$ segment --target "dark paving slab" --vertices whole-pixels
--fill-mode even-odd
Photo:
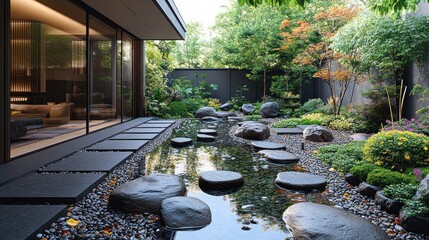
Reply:
[[[274,163],[283,164],[287,164],[297,162],[300,160],[297,156],[289,152],[280,150],[262,150],[258,153],[263,155],[272,162]]]
[[[150,133],[161,133],[167,128],[132,128],[123,132],[126,133],[141,133],[145,134]]]
[[[149,140],[105,140],[90,147],[86,149],[88,150],[99,151],[136,151],[138,150],[145,145],[148,141]]]
[[[111,138],[109,139],[111,140],[151,140],[158,136],[160,134],[119,134],[115,136]]]
[[[138,125],[137,128],[167,128],[172,125],[169,123],[162,123],[164,124],[158,123],[148,123],[150,124],[145,123],[144,124]]]
[[[82,173],[64,174],[59,173],[57,174],[29,174],[15,180],[0,187],[0,204],[71,204],[76,202],[83,198],[88,193],[100,182],[104,179],[105,174],[86,174]]]
[[[303,129],[303,130],[309,126],[312,126],[310,125],[298,125],[295,127],[299,128]]]
[[[66,214],[67,205],[0,205],[0,233],[1,239],[13,240],[32,239],[40,232],[49,227],[49,225],[60,217]]]
[[[276,150],[285,149],[286,147],[286,145],[285,144],[281,144],[273,142],[263,141],[254,141],[250,143],[254,148],[259,149]]]
[[[314,189],[321,190],[319,191],[324,191],[326,187],[327,183],[325,178],[321,176],[315,175],[308,173],[290,171],[288,172],[282,172],[278,173],[277,177],[275,180],[275,182],[279,187],[287,189],[299,190],[310,191]]]
[[[172,124],[176,122],[177,121],[171,120],[151,120],[145,123],[151,124],[155,123],[156,124]]]
[[[272,129],[278,133],[276,134],[301,134],[303,133],[303,129],[299,128],[274,128]]]
[[[39,170],[39,172],[60,172],[64,171],[73,172],[110,172],[117,166],[130,157],[134,152],[80,152],[75,154],[45,168]]]

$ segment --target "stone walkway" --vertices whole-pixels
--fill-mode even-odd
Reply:
[[[31,155],[25,158],[0,166],[0,173],[8,171],[7,178],[0,180],[0,236],[5,239],[33,239],[36,233],[48,226],[59,217],[64,214],[68,204],[73,204],[81,199],[104,179],[106,175],[157,136],[172,125],[176,121],[158,120],[150,120],[150,118],[141,118],[91,134],[82,137],[59,145],[51,149],[43,150],[35,154],[32,160]],[[45,160],[38,161],[38,159],[44,156]],[[55,154],[49,154],[52,150]]]

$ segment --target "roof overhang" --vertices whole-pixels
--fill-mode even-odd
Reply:
[[[181,40],[185,38],[186,26],[173,0],[81,0],[86,4],[111,20],[137,37],[144,40]]]

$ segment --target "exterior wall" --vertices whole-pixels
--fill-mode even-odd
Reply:
[[[10,114],[9,110],[10,106],[10,69],[9,71],[10,59],[9,53],[10,45],[10,24],[9,20],[10,10],[10,0],[2,0],[0,3],[0,164],[9,161],[10,157],[10,147],[9,122]]]

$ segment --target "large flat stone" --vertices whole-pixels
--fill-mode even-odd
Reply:
[[[123,132],[124,133],[135,133],[133,134],[137,133],[141,134],[156,133],[161,133],[167,128],[132,128]]]
[[[119,134],[109,139],[112,140],[151,140],[158,136],[158,134],[127,134],[123,133],[125,134]]]
[[[386,240],[390,238],[387,235],[381,228],[358,216],[341,209],[319,204],[305,202],[303,203],[298,203],[291,206],[284,212],[283,219],[286,223],[287,228],[289,229],[295,239],[341,240],[349,239],[358,240]]]
[[[87,150],[100,151],[136,151],[138,150],[145,145],[148,141],[149,140],[106,140],[104,141],[96,144],[88,148],[87,149]]]
[[[60,172],[64,171],[73,172],[110,172],[117,166],[130,157],[134,152],[80,152],[75,154],[60,161],[40,170],[40,172]]]
[[[179,137],[171,139],[171,145],[174,147],[185,147],[191,145],[192,145],[192,139],[190,138],[182,137]]]
[[[288,189],[298,190],[302,190],[307,191],[315,189],[322,191],[324,191],[326,187],[327,183],[325,178],[320,176],[307,173],[290,171],[288,172],[282,172],[278,173],[277,177],[274,182],[280,187]]]
[[[197,132],[200,134],[215,135],[217,135],[217,130],[213,129],[201,129]]]
[[[67,205],[0,205],[0,233],[1,239],[13,240],[32,239],[40,232],[49,227],[50,224],[66,213],[66,209]]]
[[[201,171],[199,179],[199,186],[201,190],[209,194],[214,195],[224,195],[232,193],[237,191],[243,186],[244,182],[243,176],[239,172],[227,171],[218,170],[216,171]]]
[[[299,158],[295,155],[289,152],[280,150],[262,150],[258,152],[263,155],[272,162],[274,163],[283,164],[287,164],[294,163],[299,161]]]
[[[278,133],[276,134],[301,134],[303,133],[303,129],[299,128],[273,128],[274,131]]]
[[[253,147],[259,149],[276,150],[285,149],[286,147],[286,145],[284,144],[280,144],[272,142],[264,141],[254,141],[251,143]]]
[[[167,128],[172,125],[169,123],[143,123],[145,124],[138,125],[137,128]]]
[[[97,174],[93,173],[89,174],[79,173],[67,174],[59,173],[57,174],[30,174],[26,175],[0,187],[0,204],[43,204],[47,203],[52,204],[71,204],[76,202],[83,198],[88,192],[104,179],[105,174]]]

